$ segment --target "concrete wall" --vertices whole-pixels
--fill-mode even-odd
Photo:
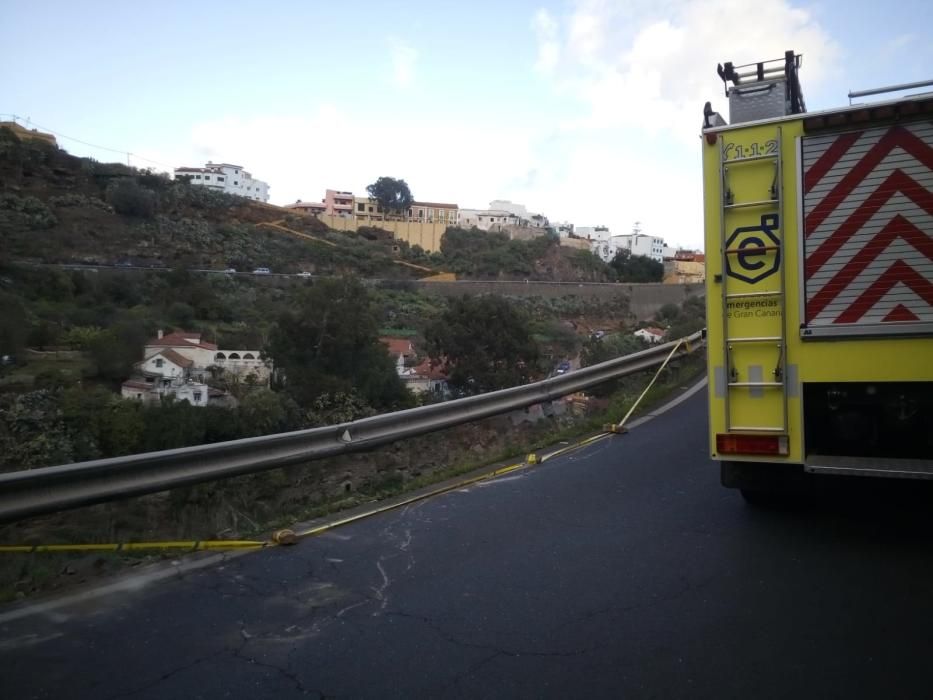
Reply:
[[[415,221],[368,221],[329,215],[318,215],[318,219],[332,229],[339,231],[355,231],[361,226],[371,226],[392,232],[395,238],[407,242],[411,245],[417,245],[429,252],[439,252],[442,237],[446,231],[448,224],[444,223],[423,223]]]
[[[446,296],[456,296],[478,294],[497,294],[507,296],[537,296],[545,298],[558,298],[569,296],[596,298],[609,301],[623,295],[630,299],[630,312],[640,320],[650,319],[664,305],[669,303],[680,304],[689,296],[704,296],[704,284],[677,285],[657,283],[643,284],[528,282],[470,281],[444,282],[415,282],[421,291]]]

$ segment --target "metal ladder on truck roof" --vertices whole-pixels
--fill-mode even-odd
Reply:
[[[744,147],[737,147],[738,157],[729,159],[726,146],[720,136],[720,190],[721,196],[720,231],[722,274],[722,329],[725,382],[724,393],[725,428],[726,432],[762,432],[786,434],[788,430],[788,394],[786,318],[786,280],[785,229],[783,219],[782,150],[781,127],[776,127],[775,146],[771,149],[767,143],[763,150],[756,144],[746,156]],[[729,303],[775,298],[781,311],[778,320],[780,331],[773,335],[735,336],[730,326]],[[763,396],[765,392],[779,392],[782,411],[780,425],[756,425],[734,424],[732,413],[732,394],[747,389],[750,395]],[[733,264],[738,265],[748,257],[773,254],[778,282],[777,290],[729,292],[729,280]],[[774,168],[774,180],[765,198],[737,202],[729,185],[730,177],[740,177],[743,169],[760,167],[771,163]],[[760,346],[774,343],[777,353],[772,380],[765,380],[762,368],[749,367],[743,378],[733,355],[737,347]],[[761,215],[761,225],[733,228],[727,224],[731,212],[752,208],[777,210]],[[760,230],[764,236],[752,238],[764,244],[751,246],[735,242],[741,231],[753,233]],[[775,230],[781,231],[779,236],[774,235]]]

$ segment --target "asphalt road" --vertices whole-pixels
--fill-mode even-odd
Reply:
[[[397,698],[445,697],[826,698],[929,697],[933,683],[933,564],[929,491],[907,482],[879,491],[877,481],[859,492],[794,510],[762,511],[746,507],[737,493],[719,487],[717,469],[706,457],[706,417],[703,393],[632,432],[536,467],[353,524],[295,546],[253,553],[126,594],[5,622],[0,609],[0,698],[286,698],[303,696]]]

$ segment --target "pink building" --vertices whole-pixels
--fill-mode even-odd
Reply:
[[[336,216],[340,216],[350,218],[353,214],[354,196],[352,192],[328,189],[326,192],[324,202],[327,214]]]
[[[325,198],[320,202],[304,202],[300,200],[292,204],[285,205],[284,208],[314,215],[324,214],[349,218],[353,217],[354,199],[352,192],[326,189]]]

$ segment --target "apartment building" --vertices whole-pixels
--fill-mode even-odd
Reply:
[[[443,203],[421,202],[413,202],[407,213],[410,220],[425,223],[433,223],[451,226],[457,226],[459,217],[459,208],[457,204]]]
[[[174,170],[174,179],[188,178],[192,185],[202,186],[210,189],[244,197],[261,202],[267,202],[269,198],[269,187],[266,182],[256,179],[240,165],[221,163],[215,164],[209,161],[204,167],[179,167]]]

